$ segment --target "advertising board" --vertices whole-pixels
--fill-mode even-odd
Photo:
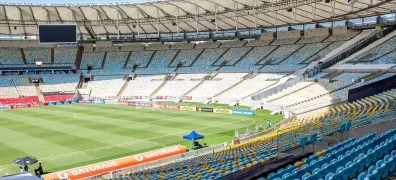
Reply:
[[[185,146],[178,145],[170,147],[161,149],[148,152],[126,157],[108,161],[103,162],[75,168],[53,173],[48,174],[40,176],[46,180],[63,179],[68,179],[75,180],[94,176],[106,173],[133,166],[153,161],[172,156],[184,153],[188,150]]]
[[[250,110],[232,110],[232,114],[238,115],[249,116],[254,116],[254,111]]]
[[[180,110],[185,111],[196,111],[196,107],[188,106],[180,106]]]
[[[213,108],[197,107],[197,111],[204,112],[213,112]]]
[[[230,109],[222,109],[214,108],[213,111],[214,113],[227,114],[232,114],[232,110]]]

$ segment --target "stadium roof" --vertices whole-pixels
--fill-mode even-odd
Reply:
[[[212,31],[233,29],[234,30],[261,27],[272,27],[323,21],[346,19],[389,13],[396,11],[396,0],[360,0],[352,6],[345,0],[226,0],[171,0],[169,1],[162,1],[139,3],[134,2],[128,3],[80,3],[74,4],[68,3],[44,4],[22,3],[0,3],[0,34],[37,35],[37,24],[50,23],[75,23],[79,25],[78,31],[82,34],[98,35],[109,34],[124,34],[182,32]]]

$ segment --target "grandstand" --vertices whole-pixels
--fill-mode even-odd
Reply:
[[[77,179],[139,180],[143,179],[212,180],[219,179],[300,180],[374,180],[392,179],[396,177],[396,125],[395,121],[396,109],[396,6],[393,1],[367,0],[346,2],[328,1],[251,1],[204,0],[199,1],[162,1],[103,3],[56,3],[48,4],[41,2],[2,3],[3,24],[0,48],[0,177],[22,172],[12,163],[17,157],[32,156],[44,164],[45,174],[29,172],[46,180]],[[77,43],[41,43],[37,25],[44,24],[77,24]]]

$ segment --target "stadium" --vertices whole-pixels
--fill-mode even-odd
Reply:
[[[92,1],[36,0],[28,1],[11,0],[0,5],[0,180],[22,179],[67,180],[85,179],[122,180],[305,180],[379,180],[396,179],[396,0],[157,0],[121,1],[107,0]]]

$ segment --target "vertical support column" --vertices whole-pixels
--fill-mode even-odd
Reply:
[[[159,28],[159,8],[157,8],[157,28],[156,26],[157,32],[158,37],[160,35]]]
[[[216,32],[218,32],[218,23],[217,16],[218,6],[216,3],[215,8],[215,20]]]
[[[197,36],[199,32],[198,23],[198,16],[199,10],[197,5],[196,8],[196,26]]]

